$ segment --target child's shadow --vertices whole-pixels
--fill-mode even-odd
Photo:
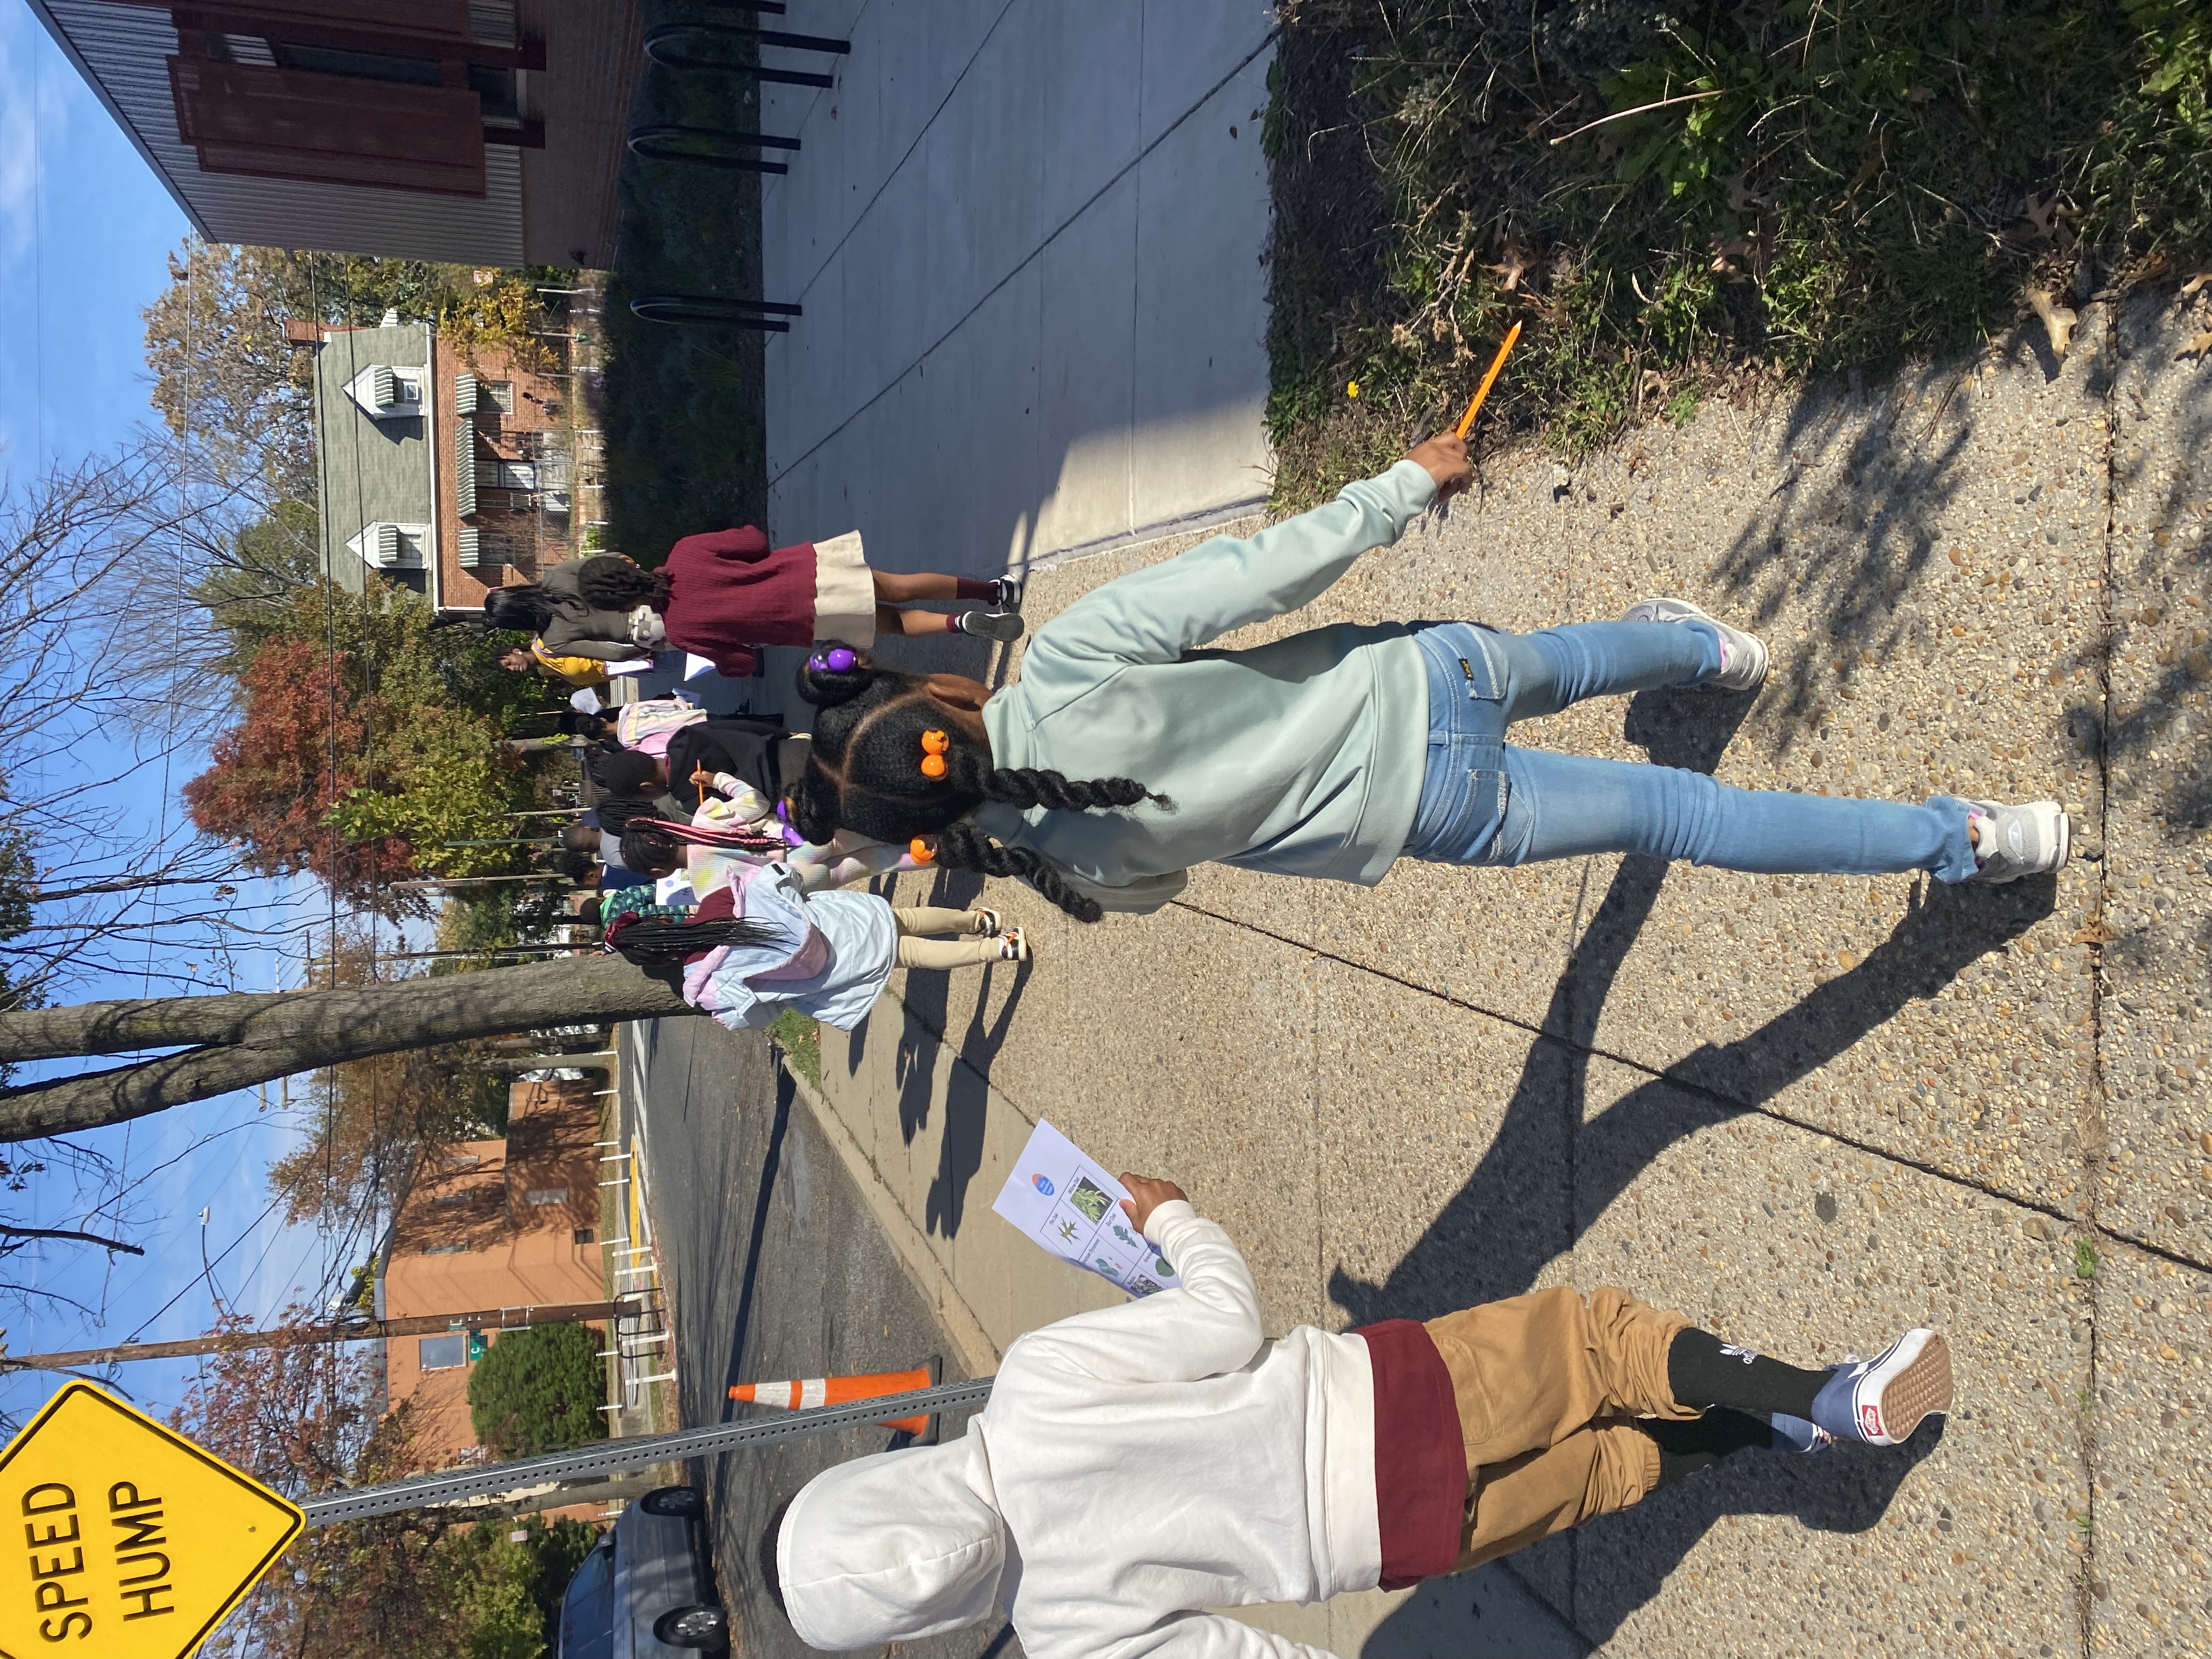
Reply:
[[[1558,981],[1496,1135],[1463,1186],[1380,1284],[1334,1269],[1329,1293],[1355,1326],[1395,1317],[1421,1319],[1523,1293],[1653,1162],[1685,1137],[1756,1109],[1894,1017],[1908,1002],[1932,996],[1967,965],[2021,935],[2054,908],[2056,879],[2045,876],[1991,890],[1923,886],[1891,936],[1860,963],[1734,1042],[1704,1045],[1586,1122],[1587,1071],[1604,1003],[1656,901],[1668,866],[1633,856],[1623,860]],[[1601,1523],[1590,1549],[1648,1525],[1651,1541],[1629,1561],[1610,1555],[1603,1594],[1607,1632],[1650,1595],[1717,1517],[1736,1509],[1794,1513],[1820,1530],[1862,1530],[1874,1523],[1905,1473],[1937,1443],[1923,1429],[1907,1449],[1764,1462],[1756,1476],[1735,1470],[1694,1478],[1635,1510]],[[1658,762],[1710,771],[1751,701],[1665,692],[1639,694],[1628,708],[1626,732]],[[1578,1583],[1589,1577],[1567,1571],[1579,1546],[1571,1534],[1514,1557],[1515,1572],[1534,1584]],[[1589,1637],[1598,1628],[1577,1606],[1577,1622]]]
[[[982,969],[987,982],[975,997],[967,1029],[957,1036],[948,1028],[952,975],[945,971],[908,970],[906,977],[893,1063],[902,1142],[910,1146],[927,1127],[939,1103],[938,1068],[945,1061],[938,1170],[926,1197],[925,1225],[946,1238],[956,1237],[964,1217],[967,1189],[982,1164],[988,1126],[988,1066],[1005,1041],[1032,974],[1032,963],[1013,968],[1012,983],[994,1018],[989,1016],[989,977],[1005,971],[1000,965]],[[985,882],[971,871],[939,870],[922,903],[951,908],[969,908],[981,899]],[[873,1012],[852,1032],[848,1062],[856,1074],[874,1018]],[[881,896],[890,897],[893,880],[884,877],[871,885]]]

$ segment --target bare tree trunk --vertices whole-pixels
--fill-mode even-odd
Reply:
[[[99,1072],[0,1089],[0,1141],[21,1140],[96,1127],[349,1060],[558,1024],[598,1023],[693,1013],[669,977],[657,978],[616,957],[595,956],[356,988],[108,1001],[0,1014],[0,1061],[40,1060],[167,1048],[184,1051]]]
[[[457,1328],[523,1329],[534,1326],[607,1321],[641,1310],[637,1302],[607,1302],[500,1309],[348,1322],[338,1324],[223,1334],[161,1342],[118,1345],[102,1348],[0,1357],[0,1372],[33,1369],[78,1370],[136,1360],[183,1358],[270,1346],[379,1340],[410,1335],[441,1334]]]

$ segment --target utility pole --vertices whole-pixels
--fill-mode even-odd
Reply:
[[[514,1307],[386,1319],[354,1320],[327,1325],[289,1328],[82,1350],[15,1356],[0,1353],[0,1372],[33,1369],[80,1370],[131,1360],[184,1358],[260,1347],[378,1340],[401,1336],[441,1334],[462,1328],[520,1329],[541,1325],[613,1320],[642,1311],[642,1298],[586,1304]]]

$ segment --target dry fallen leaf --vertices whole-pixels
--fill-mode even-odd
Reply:
[[[1515,292],[1528,267],[1526,257],[1509,241],[1503,252],[1500,263],[1489,267],[1503,277],[1502,288],[1504,292]]]
[[[2030,306],[2044,324],[2054,356],[2063,360],[2069,347],[2071,334],[2078,319],[2075,313],[2070,308],[2056,304],[2049,292],[2039,289],[2031,289],[2027,295]]]
[[[2212,352],[2212,330],[2197,334],[2182,348],[2179,356],[2193,356],[2202,361],[2209,352]]]
[[[2192,296],[2209,283],[2212,283],[2212,271],[2203,271],[2195,275],[2181,287],[2179,293],[2181,297],[2185,298]]]

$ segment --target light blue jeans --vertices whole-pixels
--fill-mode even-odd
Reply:
[[[1428,861],[1503,866],[1605,853],[1630,853],[1750,872],[1871,874],[1925,870],[1948,884],[1965,880],[1977,870],[1967,832],[1967,802],[1939,795],[1921,805],[1739,789],[1688,769],[1526,750],[1502,741],[1509,726],[1594,696],[1695,684],[1720,672],[1720,635],[1708,624],[1604,621],[1514,635],[1463,623],[1417,624],[1416,641],[1427,662],[1431,728],[1422,796],[1404,855]]]

